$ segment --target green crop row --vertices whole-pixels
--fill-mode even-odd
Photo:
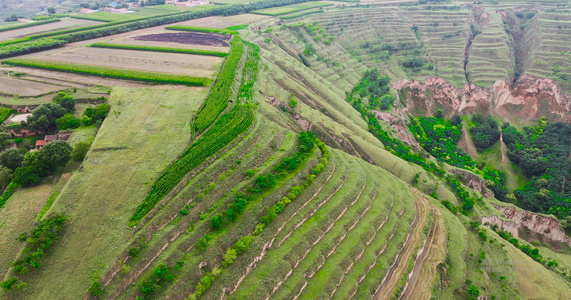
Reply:
[[[66,43],[64,40],[48,38],[44,39],[38,40],[31,40],[20,42],[21,43],[6,44],[2,45],[0,42],[0,58],[14,55],[27,53],[38,50],[43,50],[56,47],[62,45]]]
[[[140,220],[150,211],[154,208],[157,203],[173,189],[188,172],[202,163],[207,159],[226,146],[250,127],[254,119],[254,113],[252,108],[248,105],[236,105],[233,110],[220,118],[213,127],[187,149],[180,159],[176,160],[172,165],[165,170],[152,186],[148,195],[144,200],[137,208],[130,220],[135,223]]]
[[[36,68],[85,74],[94,75],[99,75],[103,77],[109,77],[123,79],[127,79],[151,82],[160,83],[193,85],[196,86],[207,86],[211,84],[211,80],[207,78],[172,74],[159,73],[140,71],[120,69],[87,65],[72,64],[68,63],[16,58],[2,61],[3,64]]]
[[[244,67],[241,84],[238,94],[238,102],[244,103],[253,100],[254,92],[253,87],[257,79],[258,69],[259,59],[260,61],[259,52],[260,48],[256,45],[248,42],[243,42],[248,46],[247,59]]]
[[[69,15],[65,14],[54,14],[52,15],[40,16],[32,17],[31,19],[35,21],[41,21],[51,19],[62,18],[69,17]]]
[[[91,47],[108,48],[120,49],[133,50],[147,51],[160,52],[168,52],[188,54],[193,54],[202,55],[223,57],[229,54],[224,52],[205,50],[180,48],[160,47],[148,46],[132,45],[114,44],[107,43],[97,43],[90,45]]]
[[[236,31],[233,30],[221,29],[203,27],[191,26],[180,25],[176,25],[174,26],[169,26],[164,29],[166,29],[171,30],[184,31],[188,31],[205,32],[210,33],[229,34],[236,34]]]
[[[59,19],[48,19],[46,20],[28,23],[25,23],[13,26],[6,27],[0,28],[0,32],[8,31],[13,30],[29,27],[42,25],[55,22],[59,22],[61,20]]]
[[[237,36],[234,37],[231,43],[231,50],[212,89],[206,100],[194,118],[192,126],[194,134],[198,135],[211,125],[227,106],[232,93],[231,90],[237,68],[243,53],[243,41]]]

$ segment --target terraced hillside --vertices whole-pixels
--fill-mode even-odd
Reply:
[[[524,162],[509,162],[520,150],[541,167],[543,151],[552,151],[544,175],[563,179],[563,195],[568,174],[561,175],[552,161],[566,161],[571,142],[556,133],[565,131],[565,124],[543,118],[526,130],[503,125],[500,83],[506,90],[537,75],[548,60],[564,57],[546,55],[551,39],[545,34],[534,41],[557,6],[547,1],[538,13],[535,6],[515,3],[413,2],[368,5],[310,4],[318,8],[290,12],[286,4],[307,5],[298,0],[265,6],[279,13],[227,28],[242,16],[196,18],[174,27],[133,25],[136,33],[119,26],[116,32],[99,31],[93,36],[78,29],[75,41],[53,48],[3,60],[0,77],[19,85],[0,85],[0,103],[7,110],[60,101],[65,92],[77,102],[66,118],[95,111],[94,104],[103,102],[111,107],[104,121],[87,125],[83,118],[69,131],[71,148],[87,147],[85,156],[45,175],[31,186],[12,179],[0,198],[0,299],[312,299],[571,299],[571,241],[564,231],[566,207],[546,215],[516,208],[523,191],[542,200],[550,195],[552,182],[526,176]],[[478,154],[484,139],[477,139],[481,127],[495,124],[498,138]],[[37,149],[24,157],[14,179],[35,159],[41,162],[43,150]],[[549,103],[568,103],[566,94],[543,87],[543,93],[555,92]],[[492,165],[500,161],[503,171],[511,171],[509,184]],[[472,115],[473,111],[495,115],[498,121]],[[547,139],[558,140],[548,147],[536,144]],[[28,136],[21,142],[22,146],[37,140]],[[563,61],[556,74],[568,72]],[[495,91],[495,99],[482,91]],[[0,153],[0,163],[10,162]],[[28,89],[26,96],[15,92]]]

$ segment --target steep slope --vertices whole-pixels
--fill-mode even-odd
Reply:
[[[413,5],[354,8],[335,8],[296,19],[269,18],[238,30],[244,46],[231,71],[221,75],[207,97],[207,88],[112,88],[110,98],[112,111],[101,127],[85,162],[70,178],[48,213],[65,212],[69,219],[61,238],[54,243],[38,270],[19,277],[29,285],[21,290],[0,291],[0,298],[60,299],[389,299],[499,299],[571,299],[571,261],[567,238],[556,219],[505,206],[490,195],[475,171],[459,170],[424,152],[406,124],[411,116],[433,114],[442,107],[444,116],[485,111],[519,121],[532,120],[550,110],[549,120],[569,120],[569,100],[553,81],[524,75],[511,87],[517,62],[509,57],[514,47],[504,28],[496,32],[503,14],[491,10],[489,22],[467,47],[466,42],[474,32],[463,20],[479,21],[483,11],[450,3],[441,5]],[[393,110],[369,109],[372,99],[357,95],[366,70],[377,68],[394,80],[383,94],[395,97]],[[19,212],[13,202],[0,213],[0,221],[7,220],[6,214],[23,216],[22,224],[29,223],[37,205]],[[193,116],[199,111],[213,118],[192,136]],[[499,60],[508,67],[500,74],[479,67],[478,59],[496,67]],[[36,190],[19,190],[15,201]],[[486,55],[487,48],[498,48],[497,56]],[[11,224],[8,236],[15,237],[17,224]],[[3,266],[6,280],[14,273]],[[18,249],[10,249],[10,257],[15,258]],[[224,97],[215,97],[224,88]],[[0,262],[13,261],[2,256]]]

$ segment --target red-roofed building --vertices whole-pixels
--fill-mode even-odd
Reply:
[[[58,140],[58,136],[57,134],[55,135],[45,135],[44,141],[47,143],[48,142],[49,142],[53,141]]]
[[[35,149],[39,149],[43,147],[45,145],[45,141],[43,140],[40,140],[36,141]]]

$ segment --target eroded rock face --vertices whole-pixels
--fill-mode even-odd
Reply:
[[[571,98],[560,91],[553,80],[545,78],[538,78],[528,75],[523,75],[512,89],[508,83],[502,80],[498,80],[489,89],[473,85],[466,85],[462,88],[457,88],[451,83],[441,78],[429,78],[424,83],[405,79],[394,82],[392,87],[399,91],[399,96],[407,102],[407,111],[414,114],[432,115],[439,108],[443,109],[445,115],[449,118],[458,113],[466,114],[479,113],[497,115],[508,121],[518,120],[523,121],[536,120],[545,115],[549,121],[554,122],[558,121],[571,122]]]
[[[487,216],[482,217],[482,224],[488,223],[492,225],[496,225],[502,229],[511,233],[515,237],[519,237],[520,231],[526,229],[540,237],[545,241],[565,243],[571,247],[571,239],[567,236],[557,220],[551,217],[547,217],[514,207],[502,206],[491,204],[504,213],[505,217],[512,221],[505,221],[496,216],[486,217]]]
[[[400,140],[414,148],[416,151],[420,151],[421,147],[420,145],[409,130],[408,131],[407,122],[404,116],[399,117],[395,116],[388,112],[379,111],[379,110],[372,111],[376,118],[385,122],[390,125],[394,130]],[[398,113],[398,109],[396,107],[394,111]]]
[[[479,192],[487,198],[491,198],[494,196],[492,191],[486,188],[484,179],[477,175],[468,171],[460,169],[452,169],[449,173],[461,175],[460,181],[469,187]]]

